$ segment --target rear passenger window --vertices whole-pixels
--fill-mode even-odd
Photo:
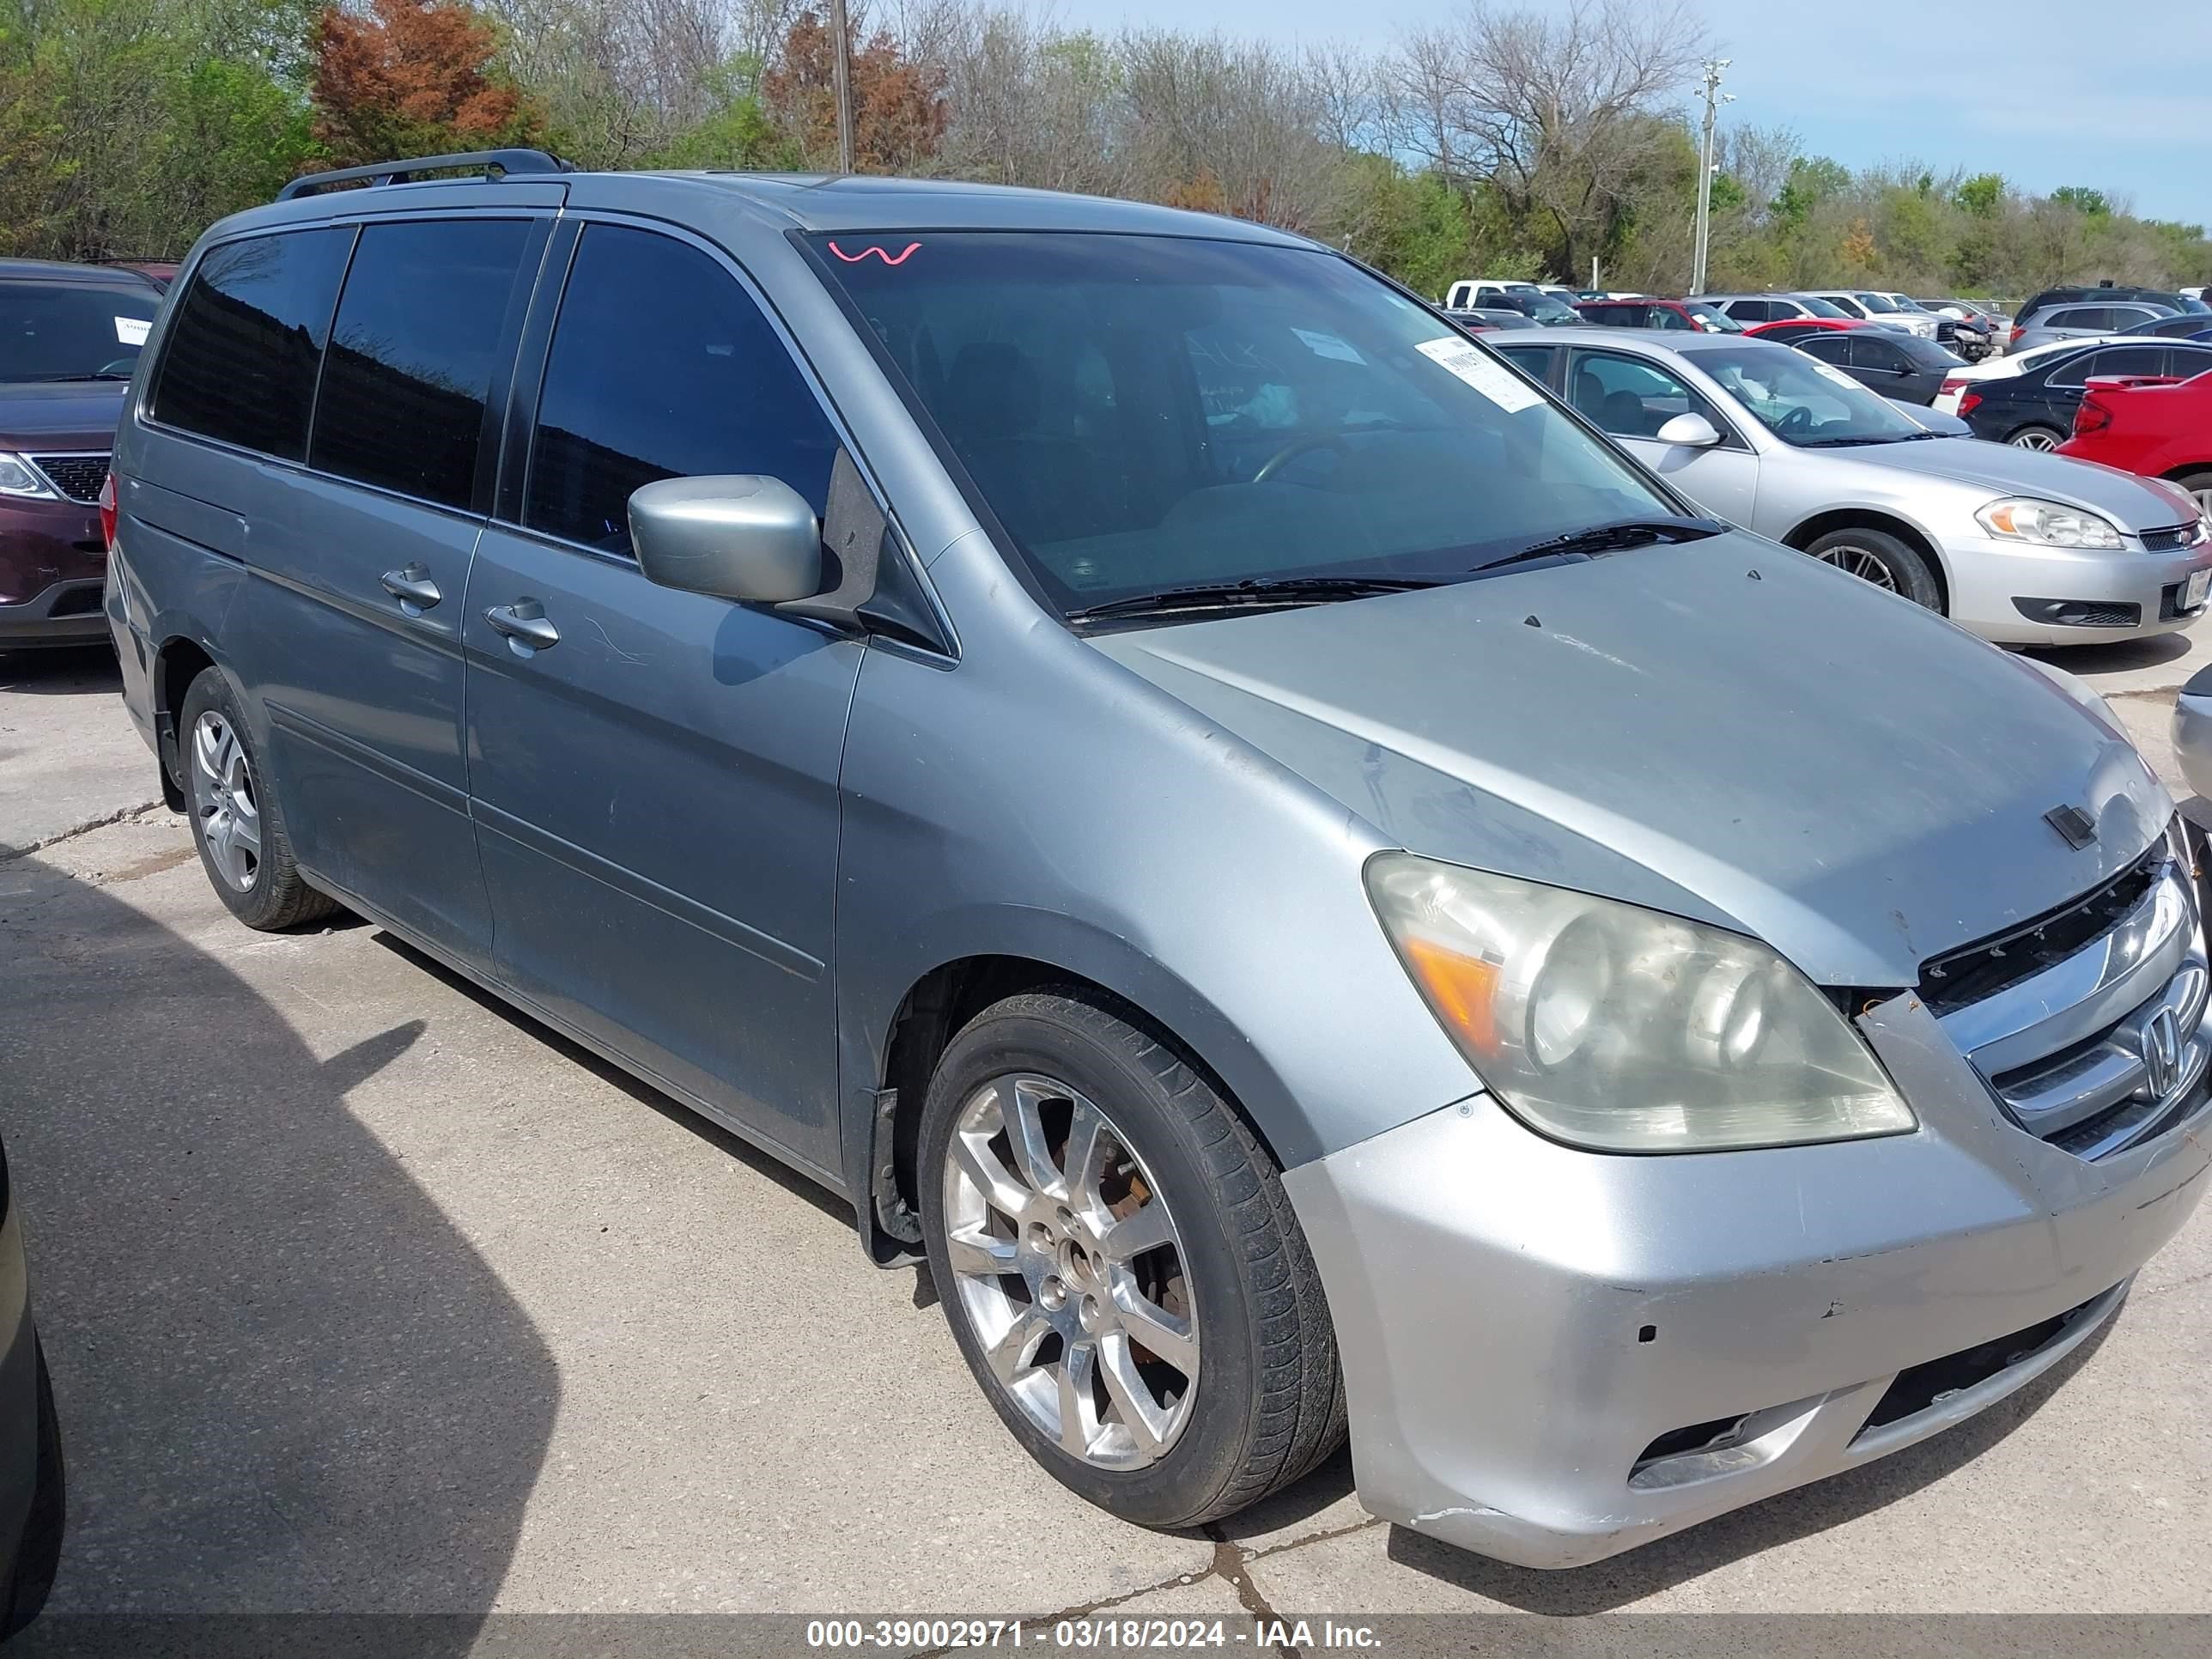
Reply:
[[[257,237],[217,246],[202,259],[178,306],[152,392],[152,414],[163,423],[291,461],[304,458],[316,378],[353,231],[346,226]]]
[[[629,555],[628,499],[638,487],[668,477],[750,473],[780,478],[823,513],[838,440],[781,339],[741,285],[704,252],[665,235],[599,223],[585,229],[566,286],[547,363],[528,475],[524,520],[528,526],[605,551]]]
[[[472,497],[488,398],[532,225],[526,219],[456,219],[365,227],[340,301],[317,408],[310,462],[317,469],[447,506],[467,507]]]

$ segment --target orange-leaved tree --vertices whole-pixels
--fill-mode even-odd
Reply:
[[[371,0],[366,14],[326,6],[316,25],[312,89],[315,135],[335,167],[386,159],[529,143],[540,125],[540,112],[516,88],[489,72],[497,42],[492,24],[464,0]]]
[[[862,43],[854,40],[850,68],[856,167],[860,171],[897,173],[923,172],[943,137],[949,117],[942,69],[908,57],[888,32],[879,30]],[[763,99],[817,166],[834,166],[836,147],[832,29],[815,10],[802,12],[786,36],[779,62],[762,80]]]

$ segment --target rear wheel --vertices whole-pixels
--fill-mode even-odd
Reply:
[[[253,928],[272,932],[319,918],[337,909],[336,902],[307,884],[295,862],[263,757],[243,719],[238,698],[222,670],[210,665],[193,679],[181,703],[178,720],[186,807],[203,865],[217,895],[234,916]]]
[[[2044,452],[2053,450],[2067,435],[2051,427],[2041,425],[2028,425],[2021,428],[2008,434],[2006,441],[2009,445],[2033,451]]]
[[[2201,513],[2208,518],[2212,518],[2212,468],[2185,473],[2172,480],[2195,499]]]
[[[1227,1102],[1176,1054],[1105,1006],[1071,993],[1017,995],[987,1009],[949,1044],[931,1085],[921,1130],[920,1194],[930,1267],[959,1348],[1000,1416],[1025,1449],[1067,1487],[1114,1514],[1148,1527],[1190,1527],[1233,1512],[1303,1474],[1342,1440],[1345,1413],[1333,1331],[1315,1265],[1273,1162]]]
[[[1814,539],[1805,550],[1808,555],[1881,588],[1898,593],[1928,609],[1942,610],[1941,589],[1924,556],[1894,534],[1869,527],[1851,526],[1829,532]]]

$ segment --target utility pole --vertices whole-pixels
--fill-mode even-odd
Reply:
[[[1690,294],[1701,294],[1705,288],[1710,227],[1711,190],[1715,167],[1714,157],[1717,106],[1721,102],[1735,100],[1732,94],[1719,94],[1722,73],[1732,63],[1730,59],[1709,60],[1703,65],[1703,96],[1705,104],[1698,189],[1696,211],[1693,270]]]
[[[851,84],[850,47],[846,0],[830,0],[830,26],[834,39],[833,76],[838,145],[838,164],[841,173],[851,174],[854,170],[854,141]],[[1711,121],[1709,110],[1708,131],[1710,135]]]

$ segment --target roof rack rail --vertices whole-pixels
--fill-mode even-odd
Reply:
[[[543,150],[522,147],[401,159],[310,174],[289,181],[278,192],[276,201],[289,201],[343,184],[366,180],[374,186],[403,183],[421,173],[472,167],[495,168],[503,174],[542,174],[574,172],[574,166]]]

